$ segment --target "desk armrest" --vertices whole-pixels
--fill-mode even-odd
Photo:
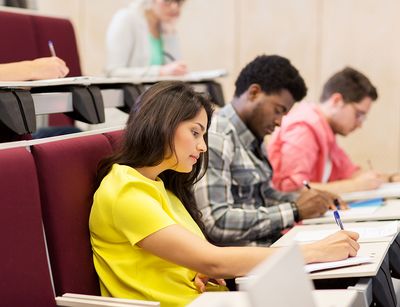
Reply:
[[[57,306],[82,307],[97,306],[120,307],[125,307],[129,306],[134,307],[159,307],[161,303],[152,301],[146,301],[126,299],[106,297],[78,294],[71,293],[67,293],[60,297],[56,297]]]

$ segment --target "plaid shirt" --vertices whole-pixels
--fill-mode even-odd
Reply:
[[[280,231],[294,223],[294,216],[291,202],[298,196],[293,193],[283,193],[275,190],[271,187],[272,169],[265,155],[261,154],[261,145],[239,117],[233,107],[229,104],[219,111],[213,118],[208,134],[209,167],[206,174],[196,186],[195,193],[197,204],[203,215],[203,219],[208,237],[211,241],[219,245],[271,245],[280,235]]]

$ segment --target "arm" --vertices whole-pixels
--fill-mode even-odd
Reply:
[[[338,180],[326,183],[319,183],[315,182],[311,183],[314,188],[321,190],[325,190],[334,193],[344,193],[365,190],[370,190],[378,188],[384,181],[382,177],[378,174],[372,171],[367,171],[359,174],[359,175],[349,179]]]
[[[217,247],[194,235],[179,225],[171,225],[156,232],[148,236],[139,242],[138,245],[145,250],[166,260],[202,273],[213,278],[223,278],[241,276],[245,275],[255,266],[266,258],[273,254],[276,249],[272,248],[250,247]],[[304,245],[301,248],[306,263],[338,260],[356,255],[359,246],[357,242],[358,236],[356,233],[342,231],[335,234],[315,243]]]
[[[0,64],[0,81],[18,81],[37,80],[46,79],[59,78],[63,77],[68,74],[69,70],[64,61],[59,58],[55,57],[46,57],[44,58],[40,58],[30,61],[24,61],[4,64]]]

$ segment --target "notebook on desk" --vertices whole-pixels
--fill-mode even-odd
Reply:
[[[252,306],[257,307],[271,306],[290,307],[294,306],[301,307],[316,307],[312,294],[313,286],[304,269],[304,261],[297,245],[292,245],[282,249],[251,271],[248,278],[242,280],[239,284],[239,289],[247,292]]]
[[[395,182],[391,183],[385,183],[383,184],[377,189],[365,191],[360,191],[348,193],[344,193],[340,195],[343,200],[345,201],[362,200],[376,198],[396,198],[400,197],[400,182]]]

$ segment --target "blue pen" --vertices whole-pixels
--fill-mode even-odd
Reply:
[[[334,212],[333,212],[336,224],[340,227],[341,230],[345,230],[344,229],[339,213],[336,209]]]

